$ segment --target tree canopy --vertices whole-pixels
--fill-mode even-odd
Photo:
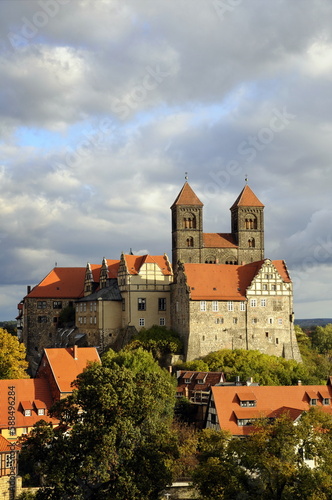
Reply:
[[[24,344],[20,343],[18,339],[4,329],[0,327],[0,379],[12,379],[29,378],[26,372],[29,363],[25,360],[26,356],[26,350]]]
[[[44,422],[37,424],[23,445],[21,460],[24,464],[33,464],[33,472],[43,476],[46,486],[37,494],[37,498],[48,499],[90,499],[139,500],[158,499],[158,494],[171,480],[172,457],[178,456],[177,446],[171,430],[175,392],[174,382],[167,371],[161,369],[148,351],[139,350],[117,353],[110,351],[102,358],[102,364],[93,363],[78,377],[72,395],[56,404],[51,413],[60,420],[60,426],[54,430]]]
[[[140,347],[152,353],[155,359],[161,360],[167,355],[175,353],[181,353],[183,349],[183,344],[178,334],[174,331],[162,326],[154,325],[148,329],[141,329],[139,333],[135,335],[130,343],[127,347],[127,349],[135,349]]]
[[[287,360],[283,358],[275,356],[270,356],[254,350],[243,350],[239,349],[233,350],[228,350],[224,349],[209,354],[201,359],[180,365],[185,369],[205,371],[219,371],[224,372],[227,380],[231,380],[238,376],[244,381],[251,377],[257,382],[262,385],[294,385],[299,379],[304,383],[310,383],[310,375],[305,365],[292,360]]]
[[[267,420],[257,421],[254,432],[245,439],[231,439],[226,433],[206,429],[201,436],[199,446],[199,465],[194,473],[194,480],[201,494],[201,500],[280,500],[319,500],[331,500],[332,473],[332,417],[320,411],[312,409],[301,417],[296,426],[287,414],[273,421]],[[315,459],[316,467],[312,469],[304,459]]]

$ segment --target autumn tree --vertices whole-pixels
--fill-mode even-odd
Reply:
[[[37,499],[73,499],[152,500],[158,498],[158,494],[172,479],[171,472],[172,458],[178,455],[175,437],[171,430],[175,392],[174,383],[166,370],[162,370],[147,351],[139,350],[116,353],[110,351],[104,355],[101,365],[96,363],[91,365],[76,379],[74,392],[68,398],[57,403],[51,413],[60,420],[60,425],[55,430],[45,423],[38,423],[23,445],[21,460],[26,463],[33,464],[35,471],[44,478],[44,486],[37,495]]]
[[[17,338],[2,328],[0,328],[0,379],[12,379],[29,378],[26,372],[29,363],[25,360],[26,356],[26,350],[24,344],[19,342]]]

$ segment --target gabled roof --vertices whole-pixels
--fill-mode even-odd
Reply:
[[[17,452],[20,448],[21,447],[13,443],[11,443],[1,435],[0,436],[0,453],[8,453],[11,451],[15,451],[13,450],[14,446]]]
[[[234,235],[230,233],[203,233],[203,247],[208,248],[237,248],[237,246]]]
[[[237,419],[255,419],[263,417],[272,418],[279,417],[286,412],[292,420],[296,420],[302,412],[310,409],[310,398],[307,394],[315,394],[318,399],[316,407],[320,408],[326,412],[332,411],[332,387],[319,385],[313,386],[307,386],[297,385],[295,386],[255,386],[251,395],[248,391],[248,387],[230,386],[212,386],[212,392],[216,411],[220,428],[230,431],[234,435],[246,435],[252,432],[254,426],[248,425],[242,426],[237,424]],[[255,397],[256,405],[252,407],[242,407],[239,401],[253,400],[252,393]],[[323,392],[325,397],[330,399],[330,405],[322,405],[322,398],[317,395]]]
[[[178,383],[177,392],[186,395],[187,390],[189,399],[194,391],[206,391],[210,390],[211,386],[224,382],[225,378],[223,372],[202,372],[179,370],[176,375]],[[185,380],[190,380],[190,382],[186,383]]]
[[[257,197],[248,185],[245,185],[245,186],[232,206],[231,209],[241,206],[256,207],[264,207],[264,206]]]
[[[16,379],[12,380],[0,380],[0,428],[8,428],[8,391],[15,392],[15,398],[12,400],[15,407],[15,423],[14,427],[31,427],[38,421],[43,419],[48,422],[58,423],[57,419],[51,418],[46,414],[41,417],[35,409],[34,404],[35,401],[42,402],[47,410],[49,410],[53,403],[48,382],[46,379]],[[23,408],[32,410],[31,412],[31,416],[24,416]]]
[[[45,348],[41,362],[36,375],[38,377],[44,366],[44,356],[46,359],[51,369],[55,381],[61,393],[68,393],[72,392],[72,383],[80,373],[82,373],[87,366],[89,362],[101,362],[99,355],[95,347],[75,347],[63,348]]]
[[[162,255],[152,256],[148,254],[146,255],[140,256],[128,254],[122,254],[125,261],[127,269],[129,274],[138,275],[143,264],[150,263],[156,264],[160,269],[163,275],[167,276],[172,275],[172,272],[170,264],[166,255]]]
[[[84,284],[86,268],[84,267],[77,268],[73,267],[55,267],[38,285],[33,288],[31,292],[26,296],[29,298],[78,298],[83,295],[84,289]]]
[[[242,265],[212,264],[183,264],[184,272],[187,278],[187,284],[190,290],[190,298],[193,300],[244,300],[246,297],[246,291],[263,264],[264,260]],[[271,261],[279,273],[284,282],[291,282],[285,265],[283,261]]]
[[[172,208],[176,205],[188,205],[203,206],[203,204],[199,199],[192,189],[188,183],[189,182],[185,182],[179,194],[171,207]]]

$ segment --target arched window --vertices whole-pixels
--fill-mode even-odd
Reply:
[[[257,229],[257,220],[256,216],[252,215],[249,215],[245,220],[245,229]]]
[[[248,243],[248,247],[253,248],[255,247],[255,239],[253,238],[249,238]]]
[[[194,214],[188,213],[184,216],[183,221],[183,228],[186,229],[196,229],[196,217]]]
[[[205,263],[208,264],[215,264],[216,262],[216,261],[215,257],[210,255],[211,256],[207,256],[205,260]]]
[[[194,242],[193,237],[188,237],[186,241],[187,245],[187,247],[192,247],[194,246]]]

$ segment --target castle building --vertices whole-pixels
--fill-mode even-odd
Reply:
[[[172,266],[167,256],[121,254],[119,261],[104,258],[101,265],[89,264],[84,268],[54,268],[37,286],[30,290],[19,306],[21,322],[23,326],[21,336],[27,348],[28,359],[33,372],[37,367],[45,347],[65,347],[77,344],[81,346],[97,346],[102,353],[108,347],[118,350],[125,346],[136,331],[156,325],[172,328],[180,334],[185,346],[185,360],[191,360],[220,349],[255,349],[289,359],[301,360],[294,331],[292,285],[285,262],[279,260],[272,261],[264,257],[264,206],[246,183],[231,208],[231,233],[203,233],[203,204],[186,181],[172,206]],[[72,324],[65,326],[68,310],[73,313]]]

